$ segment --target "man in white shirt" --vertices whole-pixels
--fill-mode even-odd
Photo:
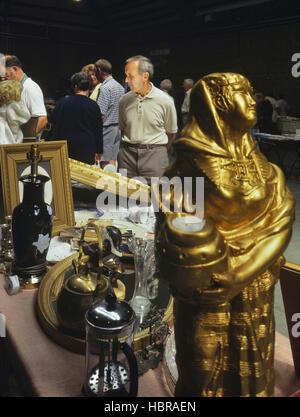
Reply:
[[[16,56],[10,55],[5,55],[5,79],[10,80],[14,80],[20,82],[23,86],[23,90],[21,99],[25,104],[30,114],[31,118],[38,118],[37,122],[35,135],[38,135],[47,124],[47,112],[45,107],[43,94],[41,89],[37,83],[36,83],[24,73],[21,62]]]
[[[193,86],[194,82],[192,79],[185,79],[183,82],[183,88],[185,91],[185,95],[181,108],[182,118],[183,126],[186,124],[190,106],[190,96],[191,90]]]
[[[127,169],[127,176],[131,178],[137,176],[145,178],[149,184],[152,177],[161,177],[169,164],[168,155],[168,151],[175,137],[177,130],[177,117],[174,102],[169,96],[159,89],[154,86],[151,81],[154,72],[152,63],[148,58],[141,56],[134,56],[126,61],[125,67],[126,81],[130,87],[131,91],[121,97],[119,104],[119,126],[122,132],[122,139],[121,146],[118,157],[118,165],[119,169]]]

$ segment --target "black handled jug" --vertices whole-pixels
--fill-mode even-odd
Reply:
[[[93,304],[87,311],[85,316],[86,330],[86,372],[84,386],[84,393],[89,396],[112,397],[128,396],[133,397],[137,396],[138,390],[138,371],[136,358],[132,348],[133,338],[133,330],[136,317],[134,312],[127,302],[117,299],[114,293],[109,292],[104,300],[100,300]]]

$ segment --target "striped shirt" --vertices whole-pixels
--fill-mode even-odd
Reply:
[[[110,76],[104,80],[100,87],[97,102],[100,108],[101,112],[105,117],[103,125],[105,127],[114,124],[118,124],[119,118],[119,101],[121,97],[125,92],[123,87],[111,76]]]

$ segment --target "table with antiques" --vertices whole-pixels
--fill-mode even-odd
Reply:
[[[57,317],[56,305],[64,283],[74,276],[72,262],[80,257],[80,235],[85,228],[86,218],[93,214],[80,212],[78,227],[64,229],[59,236],[52,238],[48,258],[48,270],[41,283],[35,286],[24,285],[13,289],[8,287],[7,276],[1,275],[0,290],[1,308],[0,312],[6,321],[6,334],[1,340],[2,357],[5,363],[0,382],[1,392],[5,392],[5,377],[12,372],[17,378],[21,395],[36,396],[82,396],[85,372],[85,338],[82,334],[75,335],[63,328]],[[134,343],[135,354],[138,362],[139,380],[138,396],[168,396],[172,395],[164,373],[162,357],[163,353],[162,346],[170,332],[172,317],[172,301],[167,288],[160,285],[156,294],[154,289],[150,310],[144,321],[139,323],[135,330]],[[123,260],[125,267],[117,280],[120,296],[127,301],[133,298],[135,287],[135,271],[133,258],[127,252]],[[141,241],[146,241],[147,231],[140,226],[125,220],[114,221],[110,219],[101,220],[94,218],[89,221],[102,223],[106,227],[114,223],[124,232],[130,228]],[[94,230],[88,229],[85,237],[92,245],[98,240]],[[151,235],[147,242],[153,242]]]
[[[255,134],[255,136],[259,142],[259,146],[261,150],[267,157],[271,161],[277,164],[281,167],[287,178],[288,178],[296,174],[296,169],[300,170],[300,135],[293,133],[288,134],[276,135],[260,132]]]
[[[38,322],[36,313],[37,297],[38,289],[24,290],[13,296],[9,296],[4,288],[5,282],[3,274],[0,278],[0,298],[1,312],[6,318],[6,337],[0,337],[1,358],[5,360],[5,364],[1,366],[1,380],[2,392],[5,396],[4,368],[11,367],[18,384],[18,390],[8,395],[50,397],[70,397],[83,396],[82,389],[84,381],[85,357],[81,354],[73,352],[61,346],[48,336]],[[289,339],[276,332],[275,361],[275,371],[276,375],[275,396],[288,396],[300,389],[300,379],[295,373]],[[150,369],[139,377],[139,388],[138,397],[172,397],[172,378],[174,383],[174,363],[169,366],[170,372],[166,372],[165,359],[154,369]],[[171,340],[167,347],[172,352]],[[167,361],[172,362],[172,357],[168,357]]]
[[[58,283],[56,277],[63,271],[71,269],[71,259],[77,254],[80,231],[88,218],[92,216],[92,212],[83,210],[76,213],[77,227],[64,229],[60,235],[52,238],[48,255],[48,271],[38,288],[18,290],[14,295],[9,295],[7,291],[7,284],[4,274],[0,275],[0,314],[6,320],[5,337],[0,337],[1,358],[0,365],[1,372],[0,385],[0,390],[5,396],[7,391],[8,376],[12,374],[18,385],[8,395],[52,397],[70,397],[83,396],[82,388],[84,383],[85,371],[84,340],[71,337],[58,331],[54,310],[47,309],[51,296],[55,295],[55,282],[57,288]],[[138,397],[168,397],[173,396],[176,382],[178,376],[175,358],[176,349],[174,335],[171,324],[165,339],[159,360],[154,356],[150,356],[143,362],[141,355],[143,348],[149,347],[149,329],[140,333],[135,342],[137,349],[140,369]],[[276,332],[275,359],[275,371],[276,377],[275,396],[290,396],[299,389],[300,381],[296,374],[289,339]],[[125,235],[127,228],[131,228],[138,237],[143,237],[147,231],[137,224],[127,221],[119,214],[117,219],[103,218],[103,225],[116,224]],[[133,275],[132,263],[126,259],[127,264],[123,280],[126,285]],[[95,235],[93,231],[88,231],[87,235],[89,240],[95,240]],[[10,246],[2,242],[3,249],[10,255]],[[171,310],[169,305],[165,318],[169,324]],[[69,238],[72,246],[67,243]],[[94,215],[97,221],[96,211]],[[143,354],[147,354],[146,348]],[[5,221],[9,222],[10,218]]]
[[[38,289],[24,290],[13,296],[9,296],[4,288],[4,277],[1,275],[0,296],[2,313],[6,318],[6,338],[0,338],[1,346],[5,353],[1,352],[1,357],[5,359],[7,366],[9,362],[16,377],[19,387],[19,394],[23,396],[58,397],[70,397],[83,396],[82,387],[84,382],[85,358],[83,354],[73,352],[61,346],[48,336],[38,322],[36,311]],[[139,377],[139,396],[156,396],[161,397],[170,396],[171,394],[165,379],[161,363],[155,370],[150,369]],[[1,371],[1,380],[5,377]]]
[[[82,395],[82,386],[97,388],[105,381],[105,389],[112,389],[114,395],[120,389],[132,396],[136,396],[137,386],[137,373],[141,381],[155,369],[158,374],[163,352],[163,345],[169,333],[172,320],[172,300],[167,286],[159,281],[154,260],[154,212],[132,209],[119,212],[119,207],[109,208],[106,212],[98,206],[84,211],[75,207],[72,220],[67,227],[63,225],[51,235],[38,216],[45,207],[50,217],[52,213],[51,207],[44,202],[42,197],[37,197],[44,206],[31,216],[36,225],[25,221],[17,223],[17,210],[24,212],[23,205],[26,209],[31,207],[31,200],[25,196],[20,204],[6,215],[4,223],[0,225],[1,237],[1,264],[3,299],[1,303],[0,320],[1,336],[0,387],[1,395],[6,389],[8,376],[12,370],[24,395],[47,395],[39,385],[39,374],[42,379],[41,384],[51,381],[54,373],[57,396]],[[101,367],[100,359],[97,383],[84,384],[85,370],[81,369],[87,349],[85,325],[90,321],[90,330],[98,323],[101,336],[106,331],[108,341],[102,343],[98,336],[95,341],[100,350],[108,345],[115,359]],[[45,153],[43,147],[36,143],[27,145],[22,150],[31,167],[30,174],[19,179],[29,182],[34,193],[46,178],[40,173],[40,165]],[[75,181],[79,179],[84,183],[103,175],[106,184],[107,174],[101,170],[93,176],[87,166],[77,163],[73,172]],[[119,186],[118,191],[109,189],[124,197],[123,192],[127,196],[127,180],[112,174],[110,180]],[[28,236],[31,240],[24,251],[12,246],[12,238],[21,240]],[[70,374],[70,389],[69,384],[60,392],[60,373],[63,368],[66,364],[63,380]],[[112,323],[105,329],[107,321],[104,314],[110,314],[113,304],[117,311],[111,313]],[[97,307],[103,311],[104,325],[100,323]],[[132,389],[132,366],[135,362],[135,382]],[[119,325],[116,318],[122,309],[124,315]],[[37,275],[37,269],[43,266],[43,274]],[[101,379],[102,370],[110,375]],[[22,229],[29,224],[31,233]],[[91,359],[95,352],[94,346],[89,355]],[[95,304],[94,319],[90,319]],[[119,337],[114,326],[119,327]],[[128,393],[125,384],[131,387]],[[43,260],[36,255],[43,254]],[[38,360],[39,352],[44,354]],[[108,311],[102,310],[106,304]],[[127,312],[134,307],[132,314]],[[120,353],[117,358],[117,345]]]

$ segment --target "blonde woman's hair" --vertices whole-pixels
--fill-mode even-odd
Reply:
[[[11,101],[20,101],[23,88],[22,84],[20,82],[13,80],[7,80],[0,82],[0,105],[6,104]]]
[[[94,72],[95,74],[96,69],[94,64],[89,64],[85,65],[83,68],[82,66],[81,72],[89,73],[90,72]]]

